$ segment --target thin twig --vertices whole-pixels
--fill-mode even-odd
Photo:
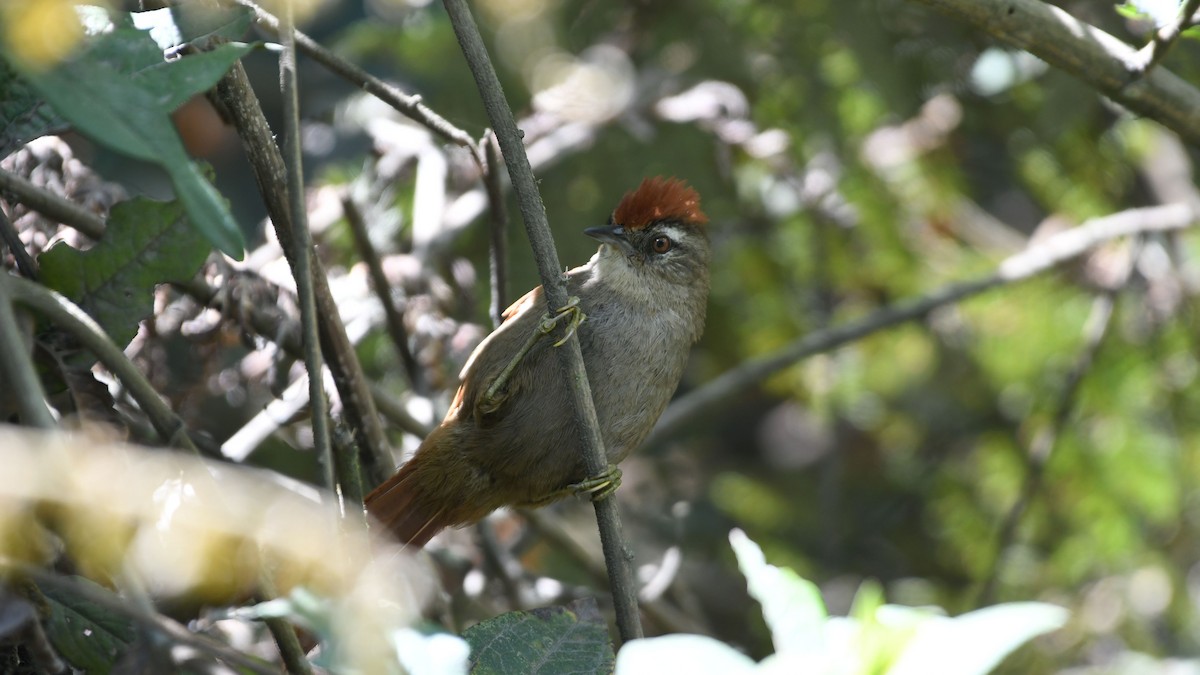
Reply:
[[[0,344],[5,345],[0,350],[0,371],[4,376],[8,393],[15,398],[22,422],[30,426],[47,429],[55,428],[55,420],[47,407],[45,394],[29,354],[29,345],[19,323],[13,304],[10,280],[15,278],[0,269]]]
[[[26,278],[37,282],[39,276],[37,264],[30,255],[2,205],[0,205],[0,239],[7,245],[13,256],[19,272]]]
[[[0,193],[11,196],[13,201],[41,214],[50,219],[74,228],[94,240],[100,239],[106,228],[104,219],[68,200],[47,190],[41,188],[15,174],[0,169]]]
[[[362,454],[363,463],[373,483],[381,483],[393,473],[394,465],[366,378],[347,335],[319,258],[313,257],[314,289],[320,323],[321,343],[345,413]],[[286,256],[291,256],[293,248],[290,208],[286,198],[285,167],[278,147],[242,65],[238,61],[216,86],[215,96],[237,129],[275,231]]]
[[[311,665],[308,661],[301,646],[294,627],[286,619],[279,617],[267,617],[262,620],[275,640],[282,661],[287,672],[297,675],[309,675],[313,672]],[[264,568],[259,575],[259,585],[262,591],[258,598],[259,602],[277,598],[279,594],[271,572]]]
[[[1177,203],[1153,207],[1132,209],[1090,220],[1077,227],[1050,237],[1041,243],[1004,260],[994,273],[981,279],[947,285],[925,296],[878,310],[864,318],[838,327],[809,334],[772,354],[748,361],[676,400],[667,410],[644,445],[657,445],[694,421],[717,411],[725,401],[807,357],[832,350],[884,329],[925,316],[937,308],[958,302],[991,289],[1030,278],[1072,259],[1108,240],[1145,232],[1179,230],[1196,222],[1197,215],[1190,205]]]
[[[165,403],[139,370],[107,336],[99,325],[80,308],[61,295],[36,283],[9,275],[0,275],[4,277],[0,283],[4,292],[15,302],[48,319],[77,338],[83,346],[91,351],[128,389],[130,394],[145,413],[161,439],[166,443],[198,453],[182,420]]]
[[[1072,16],[1062,9],[1042,0],[915,0],[967,23],[1010,45],[1026,50],[1050,64],[1080,79],[1114,101],[1137,113],[1157,121],[1178,134],[1194,146],[1200,146],[1200,90],[1164,68],[1154,68],[1139,78],[1137,52],[1122,40]]]
[[[482,165],[482,157],[470,134],[454,125],[423,104],[420,95],[406,95],[394,86],[377,78],[355,65],[337,56],[300,31],[295,31],[295,41],[299,50],[334,73],[389,105],[402,114],[417,122],[444,139],[469,150],[478,165]],[[278,34],[280,29],[280,19],[250,0],[235,0],[240,4],[252,9],[262,23]]]
[[[443,0],[455,33],[474,77],[503,154],[537,263],[548,308],[565,307],[568,302],[567,290],[542,203],[522,139],[476,25],[465,0]],[[642,637],[636,590],[631,569],[632,552],[624,542],[616,502],[610,497],[594,502],[602,546],[605,554],[613,595],[618,631],[622,642]],[[582,449],[586,468],[590,477],[604,474],[608,466],[577,334],[572,336],[559,352],[564,374],[570,385],[578,424],[582,433]]]
[[[1130,247],[1123,267],[1116,282],[1093,300],[1091,312],[1084,325],[1084,345],[1067,375],[1058,396],[1053,416],[1045,428],[1038,431],[1030,443],[1026,456],[1028,466],[1021,493],[1008,512],[997,534],[991,568],[978,595],[977,607],[993,603],[1001,571],[1006,559],[1006,552],[1014,538],[1021,519],[1042,486],[1046,466],[1075,406],[1080,385],[1093,366],[1097,354],[1109,334],[1117,295],[1129,278],[1141,250],[1141,241],[1135,241]]]
[[[1136,59],[1137,76],[1142,76],[1162,59],[1171,46],[1180,36],[1184,30],[1191,26],[1192,18],[1200,7],[1200,0],[1186,0],[1174,20],[1169,24],[1155,31],[1150,42],[1137,52]]]
[[[503,162],[495,134],[489,129],[481,141],[486,159],[484,179],[488,197],[489,215],[490,253],[489,260],[491,297],[490,312],[493,324],[493,329],[498,327],[502,321],[502,314],[508,305],[508,270],[507,241],[508,219],[500,170]]]
[[[425,391],[424,378],[422,378],[418,364],[409,344],[409,339],[403,317],[393,301],[391,290],[378,253],[370,240],[369,232],[361,212],[350,193],[347,191],[342,194],[341,200],[345,217],[349,225],[356,248],[367,268],[371,285],[383,306],[388,333],[399,356],[412,388],[416,391]]]
[[[336,475],[329,430],[329,413],[324,385],[322,356],[319,343],[317,312],[313,288],[312,241],[308,223],[303,172],[303,156],[300,138],[300,123],[297,87],[297,63],[291,2],[284,2],[281,26],[283,52],[280,58],[280,75],[284,114],[284,149],[293,241],[293,254],[289,259],[296,284],[306,370],[309,375],[309,394],[314,448],[322,469],[324,486],[336,492]]]

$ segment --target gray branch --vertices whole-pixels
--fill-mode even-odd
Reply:
[[[1196,222],[1197,214],[1190,205],[1178,203],[1161,206],[1133,209],[1090,220],[1075,228],[1050,237],[1040,244],[1005,259],[991,275],[981,279],[949,285],[922,297],[884,308],[864,318],[832,329],[815,332],[793,342],[775,353],[754,359],[726,372],[702,387],[678,399],[668,409],[646,442],[646,446],[660,443],[696,420],[718,411],[725,401],[807,357],[832,350],[884,329],[925,316],[934,310],[1000,286],[1030,278],[1078,256],[1101,243],[1116,238],[1145,232],[1179,230]]]
[[[1162,67],[1146,72],[1137,51],[1121,40],[1087,23],[1080,21],[1061,9],[1040,0],[914,0],[972,25],[1010,45],[1026,50],[1054,66],[1084,81],[1108,97],[1135,112],[1155,120],[1174,131],[1193,145],[1200,146],[1200,90]]]
[[[522,139],[476,25],[465,0],[443,0],[457,37],[471,70],[501,148],[539,271],[548,308],[565,307],[568,303],[567,289],[544,209]],[[636,590],[630,567],[632,553],[624,543],[616,501],[610,498],[594,502],[601,539],[613,594],[618,631],[623,641],[642,637]],[[572,336],[558,352],[571,388],[578,423],[583,433],[582,443],[586,470],[593,476],[604,474],[608,466],[586,372],[577,336]]]

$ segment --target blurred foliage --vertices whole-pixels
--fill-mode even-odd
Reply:
[[[1065,606],[1072,617],[1065,628],[1017,652],[999,672],[1165,672],[1172,667],[1199,669],[1197,542],[1200,538],[1200,407],[1197,289],[1200,236],[1187,232],[1113,242],[1046,276],[1001,288],[794,365],[628,461],[620,498],[643,580],[670,579],[657,598],[691,623],[649,617],[648,632],[704,632],[759,659],[773,652],[771,637],[724,543],[731,527],[742,527],[772,560],[815,582],[833,614],[847,614],[864,579],[875,579],[894,603],[943,606],[956,615],[999,602],[1038,600]],[[1002,258],[1087,219],[1137,207],[1193,199],[1195,150],[1152,121],[1132,116],[1082,83],[908,0],[625,0],[479,0],[472,4],[527,142],[564,264],[581,264],[594,250],[580,230],[603,222],[621,195],[650,174],[680,175],[702,194],[716,254],[706,335],[693,353],[680,393],[698,390],[722,373],[803,336],[992,271]],[[368,377],[424,424],[437,419],[452,397],[458,371],[489,325],[485,202],[472,159],[303,58],[300,76],[313,227],[347,324],[364,326],[358,350]],[[187,425],[224,444],[296,381],[299,369],[271,335],[251,330],[253,311],[294,318],[289,280],[236,137],[205,101],[195,98],[173,116],[186,148],[213,165],[216,183],[256,250],[241,267],[212,257],[201,275],[222,303],[160,286],[154,313],[128,351]],[[416,0],[323,3],[302,28],[331,50],[410,92],[452,123],[479,138],[487,119],[441,6]],[[449,597],[436,618],[457,629],[503,613],[597,594],[585,565],[507,512],[493,519],[497,537],[519,572],[485,560],[471,531],[449,533],[437,543]],[[34,141],[3,160],[3,168],[104,215],[124,194],[170,195],[170,176],[76,136]],[[413,392],[390,342],[337,204],[345,191],[363,210],[430,388]],[[249,448],[246,462],[304,479],[317,475],[305,422],[289,414]],[[1150,4],[1060,3],[1073,15],[1140,47],[1160,20]],[[8,212],[32,254],[73,233],[14,200]],[[270,120],[278,131],[275,55],[260,49],[242,58]],[[511,204],[509,299],[539,282]],[[1196,41],[1183,38],[1158,66],[1200,84]],[[554,514],[597,554],[586,504],[566,504]],[[114,406],[134,439],[149,440],[137,412],[117,386]],[[61,127],[63,115],[23,106],[32,126]],[[8,29],[37,3],[15,3],[0,16]],[[395,448],[412,449],[417,437],[390,429]],[[26,125],[0,140],[27,141]]]

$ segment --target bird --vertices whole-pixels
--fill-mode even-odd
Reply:
[[[573,494],[608,495],[620,483],[617,465],[648,436],[681,380],[691,347],[703,336],[709,287],[710,243],[698,193],[681,179],[649,177],[621,199],[604,226],[587,228],[583,232],[601,243],[589,261],[564,273],[570,302],[549,314],[541,285],[527,293],[504,311],[502,323],[476,347],[462,370],[460,386],[442,422],[427,436],[409,460],[365,498],[366,511],[405,545],[421,548],[439,531],[476,522],[504,506],[540,507]],[[554,349],[568,340],[572,331],[578,336],[610,471],[602,476],[587,476],[569,382]]]

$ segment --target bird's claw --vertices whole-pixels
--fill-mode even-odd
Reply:
[[[547,314],[543,319],[540,325],[540,329],[543,334],[550,334],[565,316],[569,316],[569,321],[565,335],[552,346],[559,347],[566,343],[575,332],[578,327],[587,318],[579,307],[580,301],[579,296],[571,296],[565,306],[556,310],[553,316]]]
[[[567,489],[577,495],[587,494],[593,502],[599,501],[609,497],[617,490],[621,483],[622,472],[619,467],[610,464],[604,473],[567,486]]]

